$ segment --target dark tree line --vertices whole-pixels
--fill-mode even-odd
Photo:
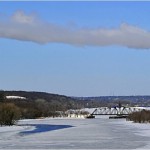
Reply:
[[[70,97],[65,96],[61,95],[45,93],[41,92],[33,92],[15,91],[0,91],[0,125],[11,125],[15,124],[18,119],[31,119],[43,117],[56,117],[61,115],[60,111],[61,112],[64,112],[68,110],[69,109],[79,109],[83,107],[84,107],[84,105],[80,100],[76,100]],[[27,98],[25,99],[7,99],[6,96],[19,96]]]
[[[129,115],[127,119],[127,120],[134,121],[136,123],[150,123],[150,110],[143,110],[139,112],[134,112]]]

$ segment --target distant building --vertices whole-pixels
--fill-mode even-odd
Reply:
[[[70,118],[86,118],[89,114],[89,112],[81,110],[71,110],[73,109],[66,111],[66,116]]]

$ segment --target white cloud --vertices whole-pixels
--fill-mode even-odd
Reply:
[[[25,12],[21,11],[17,11],[19,12],[13,13],[15,14],[11,16],[13,17],[11,17],[12,21],[20,23],[29,24],[30,24],[34,23],[34,19],[35,20],[33,15],[28,15],[28,16],[23,13]]]
[[[36,16],[32,14],[27,15],[22,11],[16,11],[12,16],[7,18],[7,19],[0,20],[0,37],[3,38],[7,38],[25,41],[30,41],[40,43],[42,44],[55,42],[58,43],[64,43],[73,45],[84,46],[101,46],[118,45],[127,47],[131,48],[144,49],[149,49],[150,47],[150,32],[138,27],[127,24],[122,24],[119,26],[121,27],[108,29],[109,28],[98,28],[94,29],[84,28],[78,28],[67,26],[62,26],[38,20]]]

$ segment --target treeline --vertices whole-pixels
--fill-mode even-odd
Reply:
[[[150,110],[143,110],[139,112],[134,112],[129,115],[127,119],[127,120],[134,121],[136,123],[150,123]]]
[[[43,92],[34,92],[14,91],[0,91],[0,125],[13,125],[19,119],[33,119],[43,117],[57,117],[61,115],[65,112],[70,109],[79,109],[84,107],[84,103],[81,102],[81,101],[73,99],[73,98],[61,95],[45,93]],[[25,97],[25,99],[21,99],[15,98],[11,99],[7,99],[6,96],[18,96]]]
[[[25,100],[23,100],[25,104],[27,102],[31,103],[34,102],[39,99],[44,100],[50,104],[53,105],[58,105],[55,107],[62,107],[62,109],[67,109],[65,110],[72,109],[78,109],[87,107],[90,108],[101,107],[105,106],[109,106],[111,103],[107,101],[104,100],[102,101],[97,100],[89,99],[88,100],[84,99],[83,100],[79,98],[75,97],[70,97],[62,95],[48,93],[42,92],[36,92],[18,91],[3,91],[6,96],[19,96],[28,98]],[[12,100],[17,102],[15,103],[20,103],[20,101],[16,99],[14,99]]]

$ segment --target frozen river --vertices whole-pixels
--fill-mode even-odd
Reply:
[[[150,144],[150,124],[137,124],[130,122],[128,122],[123,119],[118,119],[114,120],[107,117],[100,117],[102,118],[90,119],[49,119],[27,120],[23,120],[19,122],[20,126],[6,127],[0,127],[0,148],[3,149],[150,149],[149,142]]]

